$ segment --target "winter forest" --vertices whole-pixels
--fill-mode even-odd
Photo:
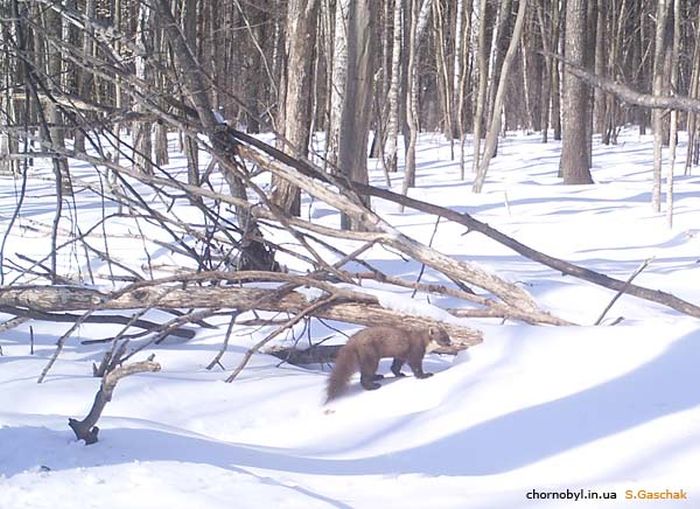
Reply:
[[[696,477],[700,462],[700,322],[700,0],[0,0],[0,508],[209,508],[326,507],[507,508],[530,507],[623,507],[700,504]],[[336,401],[336,378],[349,378]]]

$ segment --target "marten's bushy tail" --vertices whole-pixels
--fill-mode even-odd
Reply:
[[[327,391],[327,396],[326,403],[334,399],[342,393],[346,388],[350,378],[354,372],[358,370],[358,360],[356,351],[352,348],[346,346],[341,348],[336,358],[334,367],[328,380]]]

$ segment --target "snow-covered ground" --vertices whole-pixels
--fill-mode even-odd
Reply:
[[[85,416],[100,382],[90,374],[107,345],[81,345],[79,340],[109,336],[117,327],[85,325],[72,337],[43,384],[35,382],[68,324],[29,322],[0,336],[0,509],[41,508],[347,508],[700,507],[700,321],[652,303],[623,295],[598,328],[592,325],[615,293],[543,267],[474,232],[463,236],[464,228],[442,222],[432,245],[439,250],[482,265],[511,280],[521,282],[547,310],[582,326],[538,327],[487,320],[469,321],[485,332],[485,342],[455,357],[429,355],[424,364],[437,375],[427,380],[388,378],[379,391],[361,391],[354,377],[350,394],[327,407],[321,406],[328,368],[280,366],[277,358],[258,354],[234,383],[224,384],[227,372],[205,369],[220,347],[225,330],[200,330],[194,340],[147,349],[139,359],[154,351],[163,371],[123,378],[100,421],[100,442],[89,447],[75,441],[66,419]],[[629,129],[616,147],[594,146],[594,186],[563,186],[557,178],[558,144],[541,144],[538,136],[512,135],[501,144],[482,195],[471,194],[471,175],[462,183],[458,164],[449,160],[449,146],[437,135],[423,135],[418,152],[418,177],[415,197],[469,213],[538,250],[625,280],[645,259],[655,258],[634,283],[666,291],[700,304],[700,176],[676,176],[674,228],[650,208],[652,142]],[[403,231],[427,244],[436,219],[411,210],[401,215],[393,204],[377,203],[377,211]],[[52,211],[51,183],[33,177],[19,223],[50,222]],[[5,254],[46,252],[47,233],[14,227]],[[389,273],[414,278],[421,267],[378,248],[366,254],[373,264]],[[270,330],[239,329],[221,363],[230,371],[247,349]],[[0,232],[5,232],[15,206],[17,182],[3,176],[0,180]],[[337,216],[318,202],[305,205],[305,214],[320,222],[337,223]],[[682,491],[687,500],[628,499],[656,492],[664,496]],[[144,258],[127,236],[120,257]],[[99,214],[99,206],[78,199],[83,214]],[[316,323],[311,334],[319,339],[333,332]],[[380,186],[384,178],[373,160],[372,182]],[[547,491],[569,499],[536,499]],[[163,249],[155,260],[168,264],[170,255]],[[33,328],[34,352],[30,352],[30,324]],[[423,281],[438,278],[428,270]],[[448,299],[432,302],[449,307]]]

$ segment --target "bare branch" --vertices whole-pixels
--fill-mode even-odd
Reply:
[[[566,66],[567,71],[592,86],[599,88],[616,96],[626,103],[639,106],[655,109],[673,109],[696,113],[700,112],[700,100],[688,97],[675,95],[673,96],[662,96],[646,94],[639,92],[624,84],[596,74],[586,69],[574,64],[558,54],[549,52],[544,55],[552,57],[563,62]]]
[[[153,362],[153,355],[148,360],[137,362],[119,367],[107,373],[103,378],[100,388],[96,394],[93,405],[89,413],[83,420],[79,421],[69,417],[69,425],[74,432],[78,440],[84,440],[86,445],[95,444],[98,440],[99,428],[95,425],[100,417],[106,405],[112,398],[114,390],[119,380],[127,376],[139,373],[148,372],[158,372],[161,368],[160,364]]]

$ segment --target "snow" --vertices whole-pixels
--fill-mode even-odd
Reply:
[[[155,353],[163,371],[135,375],[121,380],[100,421],[99,443],[89,446],[76,442],[66,420],[85,417],[100,382],[90,372],[111,344],[80,344],[85,339],[108,337],[120,327],[85,324],[74,334],[42,385],[35,382],[68,324],[28,322],[0,336],[0,508],[302,508],[495,508],[542,507],[700,507],[700,390],[700,322],[662,306],[628,296],[620,297],[600,327],[591,326],[615,293],[567,276],[527,260],[491,240],[442,221],[432,246],[457,258],[480,265],[524,286],[544,308],[581,326],[541,327],[485,319],[466,322],[485,332],[485,342],[453,358],[430,354],[424,368],[437,374],[426,380],[386,378],[380,391],[362,391],[355,376],[347,397],[322,406],[328,367],[295,368],[267,355],[257,354],[232,384],[222,382],[248,349],[272,329],[237,326],[222,362],[227,371],[205,369],[220,347],[226,328],[200,330],[190,342],[172,341],[146,349],[134,361]],[[674,228],[650,208],[652,139],[625,129],[617,147],[594,146],[594,186],[561,186],[557,177],[558,143],[541,144],[537,135],[512,134],[501,143],[482,194],[471,194],[471,177],[461,183],[458,163],[449,160],[449,145],[437,135],[422,135],[418,151],[418,182],[412,196],[467,212],[536,249],[624,280],[646,259],[654,259],[634,282],[700,303],[700,175],[676,177]],[[419,296],[412,300],[410,289],[387,293],[368,280],[363,284],[388,307],[448,320],[441,308],[459,305],[454,299]],[[378,201],[374,205],[383,218],[403,233],[428,244],[436,218]],[[32,176],[19,224],[47,223],[52,218],[51,188]],[[112,254],[145,264],[148,244],[133,240],[138,232],[130,220],[117,217],[107,225],[108,234],[124,236]],[[390,274],[415,280],[421,266],[376,246],[364,255],[373,265]],[[46,232],[14,227],[5,257],[21,252],[39,257],[47,250]],[[15,181],[0,177],[0,230],[5,231],[15,206]],[[626,500],[626,491],[686,491],[688,500]],[[336,225],[338,218],[325,204],[306,202],[304,215],[321,224]],[[165,271],[183,262],[177,254],[161,247],[151,255],[153,266]],[[309,332],[313,338],[343,342],[343,336],[317,322]],[[100,217],[99,204],[86,202],[81,194],[77,201],[83,218]],[[86,272],[73,253],[58,260],[67,273]],[[565,500],[529,500],[532,491],[572,494]],[[616,494],[616,500],[573,500],[574,494]],[[95,264],[96,286],[104,286],[108,267]],[[426,269],[422,281],[446,283],[437,273]],[[373,161],[372,183],[382,185],[384,177]],[[141,223],[151,239],[162,234]],[[357,327],[333,324],[349,335]],[[347,252],[357,244],[334,241]],[[183,206],[177,213],[186,217],[195,213]],[[387,373],[390,360],[384,360],[379,369]],[[35,351],[30,352],[30,325]],[[305,289],[308,299],[319,294]]]

